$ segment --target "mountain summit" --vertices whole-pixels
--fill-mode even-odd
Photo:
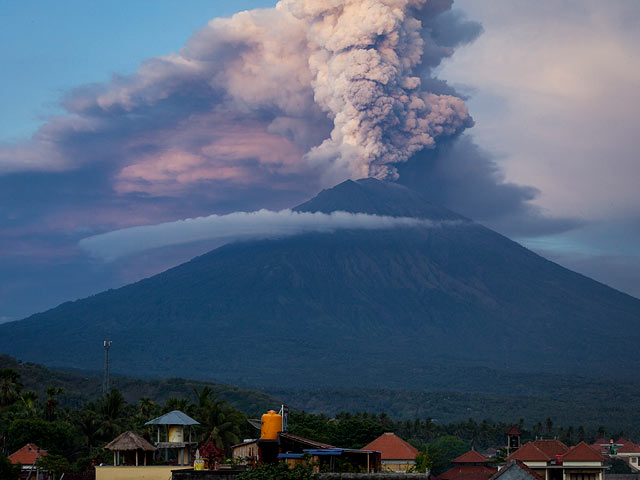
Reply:
[[[344,182],[296,208],[300,211],[345,211],[446,220],[440,226],[392,228],[384,230],[348,230],[228,244],[163,273],[122,288],[63,305],[21,321],[0,325],[0,351],[28,360],[59,366],[101,368],[103,339],[112,338],[112,370],[138,376],[183,376],[246,384],[296,387],[329,385],[340,386],[425,388],[429,383],[429,372],[438,365],[477,366],[525,371],[636,375],[640,365],[636,350],[639,340],[640,301],[542,258],[505,237],[452,212],[424,201],[418,194],[399,185],[369,179]]]

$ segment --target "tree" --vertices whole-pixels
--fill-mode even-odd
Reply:
[[[438,475],[444,472],[450,461],[466,452],[468,449],[468,445],[463,441],[451,435],[445,435],[429,443],[429,447],[433,456],[433,468],[432,473]]]
[[[90,453],[92,448],[102,432],[103,423],[93,411],[85,409],[76,417],[74,423],[86,439],[87,452]]]
[[[55,414],[55,410],[58,404],[57,396],[62,394],[64,392],[63,388],[50,386],[46,389],[47,399],[45,413],[45,417],[47,421],[53,421]]]
[[[38,394],[34,391],[31,390],[24,392],[19,395],[25,412],[27,416],[31,417],[35,417],[37,414]]]
[[[212,397],[212,393],[210,387],[204,387],[199,393],[196,389],[197,405],[196,414],[204,430],[201,440],[206,443],[211,442],[219,449],[227,450],[232,445],[239,442],[240,426],[246,422],[246,417],[239,411],[234,408],[229,406],[223,401]]]
[[[21,470],[21,464],[13,465],[7,457],[0,453],[0,479],[7,480],[18,480]]]
[[[114,437],[119,431],[118,421],[126,404],[123,396],[119,391],[115,389],[103,396],[99,403],[99,408],[103,419],[102,432],[109,437]]]
[[[14,369],[2,369],[0,372],[0,407],[6,408],[11,405],[16,401],[23,386],[19,381],[20,375]]]
[[[433,452],[433,448],[428,445],[426,445],[423,451],[419,452],[416,456],[415,461],[415,471],[419,473],[427,473],[432,471],[434,466],[435,458]]]
[[[49,454],[40,457],[36,463],[37,468],[44,470],[48,472],[53,475],[53,480],[55,480],[58,475],[64,473],[70,469],[70,465],[67,459],[61,455]]]

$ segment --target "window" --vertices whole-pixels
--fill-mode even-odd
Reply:
[[[631,457],[631,462],[634,463],[638,463],[638,457]]]

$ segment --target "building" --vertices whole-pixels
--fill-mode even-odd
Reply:
[[[491,460],[473,449],[451,461],[454,466],[437,477],[438,480],[489,480],[498,470],[490,465]]]
[[[518,427],[514,425],[510,429],[507,433],[507,455],[509,455],[516,451],[521,445],[521,437],[522,433]]]
[[[515,460],[521,462],[544,480],[603,480],[606,458],[593,448],[584,442],[570,448],[558,440],[537,440],[521,446],[518,450],[508,457],[507,461]]]
[[[627,462],[632,471],[636,472],[640,472],[640,445],[639,445],[629,441],[621,445],[617,450],[615,457],[619,458]]]
[[[132,465],[139,466],[140,464],[147,466],[147,457],[152,454],[158,449],[133,431],[126,431],[105,446],[103,449],[113,451],[113,462],[114,466],[123,465]]]
[[[324,471],[338,471],[345,468],[351,471],[374,472],[380,471],[381,465],[380,452],[364,449],[351,449],[339,448],[282,431],[282,423],[274,411],[263,415],[260,439],[249,439],[240,444],[232,446],[232,458],[250,465],[260,462],[267,463],[283,461],[292,466],[309,462],[313,463],[315,472]],[[265,421],[273,423],[269,428],[265,429]]]
[[[365,446],[364,445],[363,450],[378,451],[381,453],[381,466],[383,471],[400,471],[405,472],[411,470],[415,465],[415,457],[419,453],[417,449],[392,432],[386,432]]]
[[[179,410],[175,410],[145,423],[145,425],[153,425],[157,426],[156,446],[159,450],[164,451],[165,462],[175,455],[177,461],[180,466],[191,464],[190,451],[198,444],[192,440],[191,427],[200,423]]]
[[[21,464],[22,466],[21,478],[29,478],[33,480],[48,480],[49,476],[47,472],[39,471],[36,464],[38,459],[47,455],[47,451],[40,448],[36,445],[30,443],[25,445],[21,448],[8,456],[9,461],[14,465]]]

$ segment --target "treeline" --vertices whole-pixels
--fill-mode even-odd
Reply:
[[[190,396],[170,397],[164,402],[156,402],[148,397],[139,398],[136,402],[127,402],[118,389],[78,406],[64,405],[59,401],[65,390],[57,386],[49,386],[42,395],[23,387],[19,373],[11,369],[0,369],[0,376],[0,469],[7,465],[6,456],[28,443],[33,443],[48,451],[49,455],[43,459],[52,472],[85,471],[93,464],[102,463],[109,464],[112,460],[111,454],[103,450],[104,445],[124,431],[132,430],[153,442],[154,430],[144,423],[172,410],[181,410],[201,423],[195,427],[195,440],[202,443],[213,442],[217,448],[230,452],[230,446],[246,438],[256,438],[260,433],[248,423],[247,414],[217,397],[209,386],[193,389]],[[450,460],[472,448],[483,452],[490,447],[499,449],[506,444],[506,433],[513,424],[504,422],[477,421],[473,419],[455,423],[439,423],[428,417],[398,421],[385,414],[341,412],[333,416],[292,411],[289,420],[289,429],[291,433],[339,447],[361,448],[386,431],[394,432],[415,446],[429,462],[430,467],[434,473],[443,472]],[[621,431],[609,431],[603,426],[596,429],[588,429],[582,426],[556,426],[550,417],[530,424],[521,419],[518,425],[524,442],[540,437],[555,437],[570,445],[584,440],[590,443],[601,437],[617,437],[626,435]]]
[[[0,464],[6,464],[6,456],[28,443],[32,443],[48,451],[48,455],[41,460],[42,468],[59,473],[70,471],[82,472],[99,463],[112,464],[112,454],[103,450],[104,446],[124,431],[133,430],[151,442],[156,431],[145,422],[173,410],[181,410],[199,421],[200,425],[194,427],[195,440],[202,443],[213,442],[217,448],[229,451],[230,446],[249,436],[255,436],[255,429],[250,426],[244,413],[214,396],[210,387],[196,388],[190,398],[169,398],[165,403],[157,403],[147,397],[140,398],[137,403],[128,403],[117,389],[95,400],[78,407],[62,406],[59,399],[64,392],[62,388],[51,386],[46,389],[46,395],[42,397],[32,390],[24,390],[18,373],[11,369],[1,369],[0,374]]]

